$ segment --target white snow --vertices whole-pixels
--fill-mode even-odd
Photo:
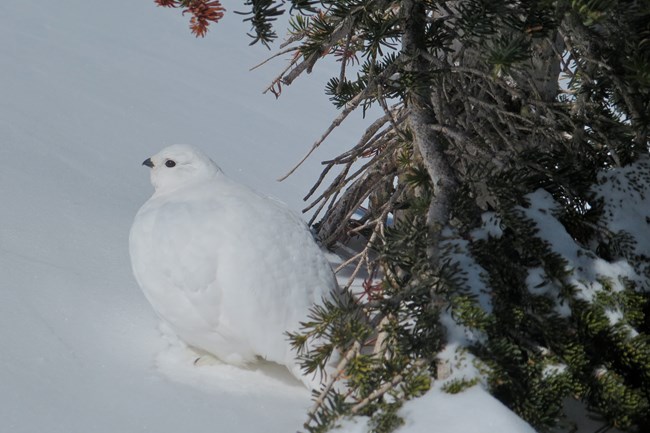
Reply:
[[[603,285],[598,280],[607,279],[611,284],[613,290],[620,291],[624,288],[621,278],[637,279],[638,277],[636,273],[626,260],[621,260],[609,262],[597,257],[589,251],[580,246],[569,234],[559,220],[554,217],[553,212],[557,209],[557,205],[551,195],[542,188],[532,193],[527,195],[531,203],[530,207],[523,210],[527,216],[533,220],[539,230],[539,236],[550,244],[553,251],[558,253],[568,261],[566,268],[571,271],[568,281],[577,288],[576,296],[590,302],[597,292],[603,289]],[[558,304],[558,312],[564,315],[568,311]],[[536,277],[532,275],[529,281],[535,281]],[[538,273],[537,269],[533,269],[533,274]]]
[[[277,101],[260,93],[284,64],[280,61],[250,73],[248,69],[270,53],[260,47],[248,48],[247,25],[231,12],[203,39],[196,40],[187,30],[187,18],[176,11],[154,7],[153,1],[24,0],[0,2],[0,201],[0,263],[3,273],[0,294],[0,430],[13,433],[252,432],[293,432],[302,425],[310,394],[289,375],[268,364],[248,371],[220,364],[193,366],[193,357],[180,342],[159,332],[158,320],[131,275],[127,237],[135,212],[151,193],[146,171],[139,164],[163,145],[180,142],[196,144],[210,153],[231,177],[269,195],[276,196],[298,211],[301,199],[320,171],[320,160],[331,157],[356,142],[363,123],[357,117],[348,122],[285,183],[274,182],[299,159],[336,114],[321,90],[327,78],[337,73],[333,67],[317,68],[310,78],[296,81]],[[429,431],[434,424],[447,433],[466,431],[467,412],[484,415],[503,432],[527,432],[528,428],[479,388],[450,398],[436,394],[405,406],[408,424],[402,432]],[[232,11],[240,4],[225,4]]]
[[[481,216],[483,226],[479,229],[474,230],[471,235],[474,240],[484,239],[485,241],[489,237],[499,238],[503,235],[503,231],[501,227],[501,221],[499,217],[493,212],[484,212]]]
[[[483,433],[505,432],[534,433],[534,429],[479,386],[475,386],[462,392],[451,395],[443,392],[435,388],[424,396],[407,402],[400,412],[405,418],[406,424],[402,430],[411,433],[429,433],[433,431],[446,432]]]
[[[642,257],[650,257],[650,208],[647,195],[650,187],[650,161],[647,156],[629,166],[615,169],[600,174],[601,183],[595,190],[596,194],[605,201],[605,219],[610,230],[615,233],[628,233],[633,235],[637,242],[629,247],[632,254]],[[639,281],[650,291],[649,281],[650,267],[643,263],[639,263],[637,271],[641,274]]]
[[[433,432],[454,433],[491,433],[500,432],[523,433],[535,433],[534,429],[488,393],[482,386],[474,386],[462,392],[455,394],[448,394],[441,390],[439,386],[434,386],[428,393],[419,398],[406,402],[399,412],[405,421],[404,425],[396,431],[403,433],[429,433]],[[338,429],[333,430],[337,433],[364,433],[368,431],[367,418],[359,417],[354,419],[347,419],[342,421]]]
[[[196,362],[198,354],[189,348],[169,329],[161,323],[161,332],[168,346],[158,353],[155,360],[155,366],[159,371],[172,380],[190,385],[208,393],[218,395],[227,392],[235,398],[244,398],[248,396],[263,395],[285,398],[307,397],[309,393],[302,383],[298,382],[283,366],[273,363],[260,363],[252,364],[247,368],[230,365],[221,362],[215,358],[204,356],[200,358],[200,362]]]

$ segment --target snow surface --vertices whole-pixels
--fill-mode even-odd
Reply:
[[[336,74],[333,66],[318,67],[311,78],[297,81],[277,100],[260,94],[283,65],[281,61],[249,73],[248,69],[269,54],[261,47],[249,47],[241,17],[231,13],[202,40],[191,36],[179,11],[156,8],[152,1],[23,0],[0,3],[0,194],[4,206],[0,216],[0,264],[3,274],[0,292],[0,431],[9,433],[252,432],[292,432],[299,428],[310,404],[308,391],[281,368],[264,364],[247,370],[219,364],[194,366],[192,354],[177,339],[158,330],[158,320],[133,279],[128,258],[128,232],[135,213],[152,192],[142,160],[167,144],[183,142],[201,146],[231,176],[300,210],[302,197],[320,172],[320,160],[331,157],[355,143],[363,124],[358,117],[346,123],[303,167],[282,184],[273,181],[298,161],[336,113],[321,91],[328,76]],[[445,433],[464,431],[466,424],[455,424],[469,410],[513,426],[500,432],[528,431],[510,412],[478,388],[470,394],[449,399],[433,395],[430,403],[443,406],[431,409],[426,399],[406,404],[404,410],[409,420],[403,432],[423,431],[434,423],[446,423]]]
[[[442,392],[439,386],[435,386],[431,391],[422,397],[409,401],[401,408],[399,413],[405,420],[404,425],[397,431],[412,433],[452,432],[467,433],[494,433],[498,432],[535,433],[534,429],[524,421],[511,413],[504,405],[487,393],[479,386],[475,386],[457,394],[452,395]],[[342,422],[340,428],[334,431],[338,433],[365,433],[368,429],[364,419],[355,419]]]
[[[412,433],[428,433],[433,431],[446,432],[456,431],[470,433],[508,432],[531,433],[536,432],[528,424],[519,418],[506,415],[509,411],[504,405],[485,392],[480,386],[475,386],[465,391],[452,395],[436,392],[437,388],[421,398],[410,401],[402,408],[401,413],[406,419],[405,431]],[[462,407],[466,410],[458,410]]]

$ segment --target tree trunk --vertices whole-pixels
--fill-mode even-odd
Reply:
[[[430,234],[430,243],[427,253],[435,269],[439,267],[439,246],[442,230],[449,220],[452,196],[459,184],[448,157],[444,151],[444,147],[437,133],[431,129],[430,125],[437,123],[431,102],[431,89],[429,76],[430,64],[421,53],[426,51],[425,36],[426,12],[423,2],[412,0],[404,0],[401,8],[403,28],[402,53],[407,59],[407,71],[413,75],[414,84],[408,95],[406,101],[409,111],[407,120],[413,136],[414,148],[421,158],[433,184],[433,194],[428,210],[427,223]]]

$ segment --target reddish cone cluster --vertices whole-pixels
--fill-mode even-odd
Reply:
[[[219,0],[208,1],[210,0],[153,0],[158,6],[175,8],[184,7],[183,14],[190,13],[192,16],[190,20],[190,28],[193,34],[199,37],[204,37],[207,32],[210,22],[218,22],[224,16],[225,10]]]

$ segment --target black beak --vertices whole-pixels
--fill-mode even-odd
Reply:
[[[144,161],[143,161],[142,165],[148,166],[148,167],[152,168],[155,166],[150,158],[148,158]]]

